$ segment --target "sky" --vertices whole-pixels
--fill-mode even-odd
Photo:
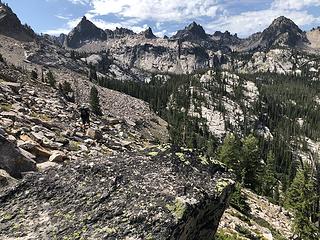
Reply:
[[[241,37],[246,37],[253,33],[261,31],[271,24],[274,19],[280,16],[285,16],[293,20],[298,26],[304,30],[309,30],[314,27],[320,26],[320,0],[1,0],[8,4],[18,16],[23,23],[27,23],[38,33],[44,33],[53,35],[57,35],[70,32],[73,27],[75,27],[84,15],[99,27],[103,29],[114,29],[117,27],[125,27],[131,29],[136,32],[142,31],[148,27],[152,28],[154,33],[158,36],[172,36],[177,30],[182,29],[193,21],[203,26],[207,33],[213,33],[216,31],[228,31]]]

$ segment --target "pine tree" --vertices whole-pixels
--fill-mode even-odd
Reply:
[[[267,157],[266,166],[265,164],[264,171],[262,177],[262,194],[265,194],[263,195],[268,196],[273,197],[275,192],[277,189],[277,183],[276,174],[275,157],[272,151],[269,151]]]
[[[311,172],[311,168],[308,166],[303,169],[299,169],[290,187],[287,192],[287,200],[286,204],[293,210],[294,214],[294,232],[298,235],[299,239],[308,240],[316,240],[320,238],[320,233],[316,226],[312,221],[312,217],[314,213],[313,208],[315,201],[318,197],[316,193],[315,180],[312,176]]]
[[[56,81],[54,77],[52,72],[50,71],[46,74],[47,80],[47,81],[51,87],[55,87]]]
[[[93,113],[95,113],[97,115],[102,115],[102,113],[100,105],[100,101],[98,91],[96,87],[94,85],[91,89],[90,94],[90,103]]]
[[[34,70],[32,70],[31,73],[31,78],[35,80],[38,78],[38,75],[36,71]]]
[[[246,137],[243,141],[242,151],[241,162],[241,170],[242,168],[244,174],[243,177],[244,184],[245,186],[250,188],[253,190],[257,190],[258,187],[260,183],[259,179],[262,168],[261,159],[260,161],[259,152],[258,141],[256,137],[251,134],[250,135]]]
[[[218,150],[218,159],[219,161],[224,163],[229,167],[234,170],[238,177],[239,180],[241,175],[240,162],[240,143],[236,136],[233,134],[228,134],[225,138],[223,144]]]

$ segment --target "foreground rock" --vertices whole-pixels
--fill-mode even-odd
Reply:
[[[11,175],[11,176],[19,178],[23,172],[36,171],[36,163],[30,158],[24,154],[24,152],[13,144],[13,143],[6,139],[4,136],[0,135],[0,169],[3,169]]]
[[[170,150],[163,149],[157,152],[134,154],[119,154],[99,159],[84,159],[80,161],[72,161],[58,169],[53,167],[42,173],[27,175],[23,181],[12,190],[0,195],[0,239],[51,239],[55,237],[59,239],[166,239],[212,239],[219,223],[220,218],[229,201],[230,193],[233,189],[233,180],[224,180],[229,175],[219,166],[212,163],[201,161],[191,153],[175,153]]]

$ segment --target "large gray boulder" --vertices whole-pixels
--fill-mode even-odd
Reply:
[[[16,178],[20,178],[22,172],[36,171],[36,162],[24,154],[24,152],[22,151],[11,142],[2,135],[0,135],[0,169],[4,169],[7,172],[12,176]]]

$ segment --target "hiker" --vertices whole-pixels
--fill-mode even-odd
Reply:
[[[86,123],[90,128],[90,110],[88,106],[84,105],[83,104],[80,108],[80,114],[82,122],[82,127],[85,131]]]

